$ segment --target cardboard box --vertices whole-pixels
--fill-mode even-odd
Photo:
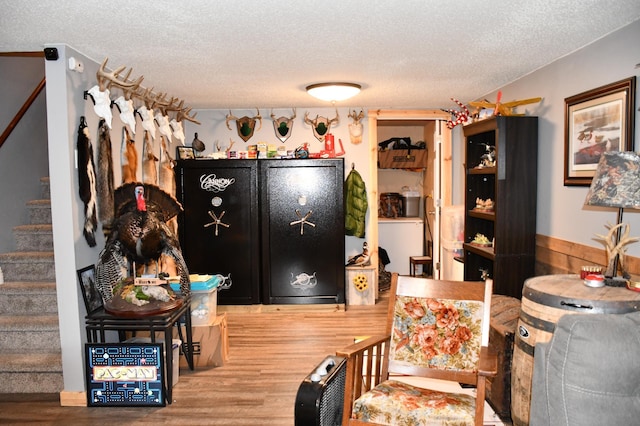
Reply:
[[[229,359],[229,349],[226,313],[224,313],[215,317],[213,322],[208,325],[200,325],[192,327],[192,338],[194,350],[194,368],[220,367]],[[185,357],[180,356],[180,368],[189,368]]]
[[[427,168],[428,154],[426,149],[413,149],[409,150],[396,150],[378,151],[378,168],[394,168],[403,169],[407,168],[411,169],[422,168]]]

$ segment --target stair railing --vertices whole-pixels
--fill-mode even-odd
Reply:
[[[40,82],[16,114],[0,137],[0,149],[4,143],[30,107],[38,96],[45,86],[46,82],[46,77],[43,77]]]

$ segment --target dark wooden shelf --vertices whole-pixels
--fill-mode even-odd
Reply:
[[[487,247],[483,247],[471,244],[472,243],[463,243],[463,249],[470,252],[483,257],[487,259],[494,260],[495,255],[493,246]]]
[[[464,242],[465,280],[478,280],[487,275],[494,280],[494,293],[521,298],[524,281],[535,274],[535,240],[536,230],[538,117],[506,117],[498,116],[462,127],[465,138],[465,164],[472,166],[478,165],[488,146],[494,147],[496,166],[483,168],[469,167],[465,176],[465,205]],[[499,243],[491,247],[480,247],[469,243],[475,238],[477,233]],[[492,212],[474,210],[477,199],[494,201],[496,209]]]
[[[488,167],[486,168],[474,168],[468,169],[468,173],[470,174],[477,175],[482,175],[495,174],[496,172],[496,168],[494,167]]]
[[[472,209],[467,212],[468,216],[486,220],[495,221],[495,211],[490,212],[484,211],[480,211]]]

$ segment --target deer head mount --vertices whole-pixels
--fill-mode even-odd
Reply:
[[[231,110],[226,117],[226,124],[228,129],[232,130],[229,125],[229,121],[234,120],[236,121],[237,131],[241,139],[246,142],[253,136],[256,123],[258,120],[260,123],[258,130],[260,130],[262,122],[262,117],[260,116],[259,109],[256,107],[257,115],[253,117],[246,116],[239,118],[231,114]]]
[[[297,109],[293,108],[293,116],[287,117],[282,116],[278,118],[276,118],[272,111],[270,115],[273,121],[274,128],[276,136],[279,139],[284,143],[291,135],[294,122],[293,120],[296,118],[296,110]]]
[[[347,116],[354,121],[348,125],[349,129],[350,139],[351,143],[358,144],[362,142],[363,126],[361,121],[364,117],[364,113],[362,110],[357,115],[355,110],[354,111]]]
[[[100,91],[103,92],[108,89],[113,85],[114,85],[124,90],[135,91],[141,83],[144,77],[140,76],[136,81],[127,81],[132,72],[132,68],[130,68],[126,75],[122,78],[118,78],[122,72],[127,68],[122,66],[111,72],[106,72],[106,65],[108,61],[106,57],[97,72],[96,77]]]
[[[339,124],[339,114],[336,108],[336,116],[332,119],[328,119],[327,117],[323,117],[316,115],[316,119],[312,120],[308,118],[309,112],[305,113],[304,122],[312,126],[314,136],[322,143],[326,134],[330,132],[331,125],[335,123],[336,125]]]

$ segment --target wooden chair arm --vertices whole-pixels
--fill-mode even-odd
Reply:
[[[498,369],[498,363],[497,354],[490,351],[488,347],[481,347],[479,363],[478,364],[478,374],[482,376],[493,377],[497,375]]]
[[[371,389],[382,381],[387,379],[388,373],[387,369],[388,365],[387,360],[390,335],[376,335],[362,340],[336,352],[336,355],[347,358],[345,385],[345,393],[343,411],[343,424],[348,424],[353,404],[354,401],[365,392]]]
[[[335,355],[342,356],[348,358],[352,357],[355,354],[364,352],[370,349],[379,344],[387,342],[390,340],[390,335],[378,335],[369,337],[361,341],[348,346],[347,347],[337,351]]]

